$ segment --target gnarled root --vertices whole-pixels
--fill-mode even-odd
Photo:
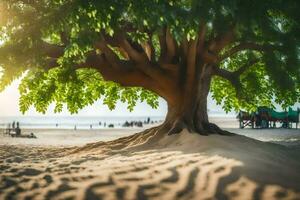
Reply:
[[[205,130],[209,131],[212,134],[226,135],[227,136],[234,135],[234,134],[225,130],[223,130],[216,125],[217,124],[209,123],[205,123],[204,126]]]
[[[183,120],[178,119],[171,123],[169,121],[164,127],[168,135],[171,135],[180,133],[183,129],[187,129],[190,133],[198,133],[198,134],[207,136],[213,134],[225,135],[227,136],[234,135],[234,134],[225,130],[223,130],[220,128],[215,124],[207,122],[198,123],[194,125],[193,123],[187,123],[187,122]]]
[[[101,150],[101,152],[106,151],[119,150],[117,151],[124,150],[128,150],[132,148],[137,149],[147,144],[148,148],[151,148],[151,146],[155,146],[162,138],[166,136],[166,134],[170,135],[177,134],[181,132],[185,129],[191,133],[197,133],[201,135],[219,134],[229,136],[234,134],[227,131],[223,130],[216,125],[212,123],[199,123],[197,127],[194,127],[190,124],[185,121],[177,119],[177,120],[172,122],[168,121],[157,127],[150,128],[139,133],[107,142],[99,142],[88,144],[83,147],[80,147],[70,153],[90,151]]]
[[[184,128],[187,128],[186,124],[181,120],[176,120],[172,125],[170,129],[167,133],[169,135],[177,134],[181,132]]]

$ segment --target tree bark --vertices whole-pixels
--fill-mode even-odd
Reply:
[[[207,99],[210,88],[210,85],[213,73],[212,72],[212,67],[208,65],[202,65],[200,73],[196,73],[196,78],[193,82],[188,88],[186,87],[178,88],[180,95],[174,97],[172,103],[167,101],[168,105],[168,112],[165,121],[162,126],[168,134],[173,134],[180,133],[183,129],[187,129],[189,132],[198,133],[202,135],[215,134],[226,134],[227,132],[222,130],[217,126],[209,122],[208,114],[207,109]]]

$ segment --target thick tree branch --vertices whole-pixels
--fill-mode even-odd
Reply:
[[[250,42],[244,42],[246,43],[241,43],[235,46],[230,49],[222,56],[218,59],[218,62],[220,62],[228,58],[241,51],[249,50],[260,51],[267,51],[274,50],[280,47],[276,47],[271,45],[263,45]]]
[[[153,43],[152,37],[153,35],[152,34],[148,34],[149,38],[149,43],[151,50],[151,61],[154,62],[156,58],[156,50]]]
[[[102,31],[102,35],[106,42],[112,47],[114,47],[118,49],[122,56],[128,60],[131,59],[132,61],[134,57],[135,58],[135,62],[140,62],[144,60],[141,60],[147,58],[147,60],[152,61],[154,61],[155,57],[155,53],[154,48],[151,41],[151,33],[148,33],[149,37],[149,41],[145,42],[144,43],[140,45],[136,43],[131,42],[127,40],[123,33],[116,33],[113,37],[103,32]],[[131,49],[130,51],[134,53],[135,54],[131,54],[131,58],[127,51],[130,47]],[[129,48],[125,49],[124,41],[126,40]]]
[[[120,46],[125,50],[132,61],[139,63],[144,63],[149,61],[147,56],[144,51],[143,53],[137,51],[128,41],[125,37],[126,36],[120,36]]]
[[[113,47],[120,47],[120,42],[119,42],[117,37],[115,36],[113,37],[107,34],[103,31],[102,31],[101,35],[108,44]]]
[[[181,43],[181,46],[182,56],[187,57],[188,53],[189,45],[188,44],[188,40],[185,38],[184,38]]]
[[[206,25],[205,23],[201,23],[199,30],[198,37],[197,53],[198,55],[202,55],[201,54],[204,50],[205,41],[206,31]]]
[[[205,49],[203,53],[201,55],[202,60],[206,63],[212,64],[213,65],[217,63],[218,59],[217,55],[213,52],[212,52],[207,49]]]
[[[166,27],[164,27],[159,35],[160,51],[159,63],[162,63],[167,53],[167,47],[165,37],[166,39]]]
[[[235,79],[239,78],[241,74],[242,74],[252,66],[258,62],[259,62],[259,59],[255,58],[250,60],[235,71],[232,72],[218,67],[219,66],[214,65],[213,70],[213,74],[216,75],[217,75],[230,81],[234,79]]]
[[[145,42],[142,46],[147,55],[149,60],[153,62],[155,62],[155,57],[156,53],[154,45],[152,41],[152,35],[153,37],[152,33],[148,33],[148,41]]]
[[[44,64],[45,65],[41,66],[43,70],[44,69],[46,71],[50,70],[51,69],[59,66],[60,65],[56,62],[59,61],[55,58],[49,58],[47,59],[46,59]]]
[[[192,83],[193,84],[195,77],[195,71],[197,51],[197,43],[198,39],[194,39],[196,40],[192,40],[189,42],[189,46],[187,58],[187,87],[190,87]]]
[[[125,37],[121,37],[120,41],[121,45],[121,46],[127,53],[130,59],[130,60],[134,62],[136,68],[137,68],[152,78],[156,80],[158,80],[163,81],[167,79],[166,75],[163,73],[163,69],[159,68],[159,66],[158,65],[154,65],[151,63],[150,62],[145,52],[140,53],[134,48],[132,46],[127,40]]]
[[[64,45],[68,45],[69,43],[69,39],[66,33],[67,32],[62,31],[61,33],[60,31],[60,36],[61,40]]]
[[[99,48],[103,54],[104,53],[105,56],[109,62],[112,66],[114,68],[119,68],[120,63],[120,59],[118,57],[112,50],[112,49],[109,48],[107,43],[104,37],[101,37],[100,41],[96,43],[95,42],[95,46],[98,50]]]
[[[217,36],[215,39],[213,39],[209,46],[209,51],[211,51],[215,53],[216,55],[225,47],[231,43],[234,39],[235,34],[234,32],[235,28],[233,27],[226,32]]]
[[[238,97],[241,93],[242,87],[241,81],[240,83],[240,75],[242,74],[252,66],[258,62],[259,62],[259,59],[251,59],[246,63],[240,67],[240,68],[233,72],[227,71],[229,70],[222,69],[216,66],[213,67],[213,74],[221,77],[229,81],[234,87]]]
[[[173,37],[169,28],[167,28],[166,31],[166,40],[167,50],[166,59],[165,57],[167,63],[168,62],[172,62],[173,59],[176,54],[176,49],[177,49],[176,45],[177,46],[175,41]]]
[[[242,74],[252,66],[258,62],[260,61],[257,59],[253,59],[249,61],[243,65],[233,73],[236,75],[239,76]]]
[[[213,69],[213,74],[221,77],[228,80],[232,79],[232,78],[234,75],[234,73],[218,67],[216,66],[214,66]]]
[[[236,91],[237,96],[241,95],[242,85],[239,78],[241,78],[238,75],[233,72],[228,71],[224,69],[222,69],[216,66],[214,66],[213,69],[213,75],[216,75],[221,77],[227,80],[232,84]]]
[[[103,37],[107,44],[108,44],[112,47],[116,48],[121,54],[125,59],[129,60],[129,57],[127,53],[121,46],[119,41],[117,37],[112,37],[108,35],[103,32],[102,31],[102,35],[101,36]]]
[[[109,46],[109,44],[103,36],[99,41],[95,43],[95,48],[100,50],[102,54],[98,55],[96,51],[92,51],[87,55],[86,62],[74,65],[74,69],[85,68],[92,68],[96,69],[101,73],[105,80],[117,82],[123,86],[138,87],[142,87],[152,91],[167,99],[168,99],[170,95],[167,89],[171,84],[171,80],[170,75],[164,73],[164,69],[157,66],[157,64],[153,65],[149,60],[146,54],[135,49],[124,37],[112,38],[110,39],[116,44],[119,42],[117,46],[127,54],[130,60],[121,60]],[[48,65],[44,67],[48,69],[59,66],[58,65],[56,58],[60,57],[63,53],[64,48],[59,46],[59,48],[55,45],[50,45],[46,43],[47,51],[49,58],[51,54],[53,59],[49,59]]]
[[[142,47],[144,51],[147,56],[149,61],[151,61],[153,57],[153,49],[150,43],[148,42],[144,42],[142,45]]]
[[[101,55],[92,55],[87,58],[87,62],[80,65],[82,66],[87,65],[97,69],[101,74],[106,81],[112,81],[118,83],[122,86],[129,87],[142,87],[149,90],[154,92],[165,98],[168,98],[168,95],[158,82],[152,78],[136,67],[134,67],[132,61],[121,61],[120,66],[118,69],[110,67],[107,61],[105,56]]]
[[[199,55],[201,55],[204,62],[214,65],[218,63],[218,55],[221,50],[228,45],[234,40],[234,32],[235,28],[233,27],[226,32],[221,34],[220,34],[213,39],[212,38],[208,44],[206,49],[203,49],[202,53]]]
[[[170,30],[168,27],[164,27],[162,30],[162,32],[159,36],[160,47],[161,53],[159,59],[159,63],[172,63],[175,57],[178,52],[178,47],[176,42],[172,35]]]
[[[96,55],[94,51],[92,51],[88,53],[86,61],[82,63],[76,64],[73,66],[76,71],[76,69],[85,68],[90,68],[97,69],[98,71],[98,67],[94,64],[96,63],[91,61],[95,61],[98,55]],[[44,70],[48,71],[49,70],[56,67],[59,67],[58,59],[56,58],[47,58],[44,63],[46,64],[43,66],[42,66]],[[102,65],[104,64],[103,59],[97,59],[98,65]]]
[[[65,47],[63,46],[56,45],[52,44],[42,41],[40,45],[41,52],[42,50],[46,55],[47,56],[51,58],[56,58],[61,57],[64,53],[64,51]]]
[[[134,67],[130,61],[120,61],[118,70],[117,68],[113,68],[105,55],[105,54],[98,55],[92,50],[87,56],[85,62],[73,65],[74,70],[84,68],[90,68],[95,69],[100,72],[103,77],[106,81],[112,81],[118,83],[122,86],[129,87],[142,87],[163,96],[167,96],[166,95],[160,86],[157,81],[155,81],[144,73],[138,69]],[[48,64],[44,67],[45,71],[58,66],[56,59],[48,59]]]

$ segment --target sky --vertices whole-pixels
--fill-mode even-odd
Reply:
[[[133,112],[128,112],[126,104],[119,102],[118,103],[115,110],[110,111],[106,105],[102,105],[101,100],[95,102],[92,106],[88,106],[81,110],[74,116],[164,116],[167,112],[167,105],[165,101],[160,98],[159,101],[159,106],[157,109],[153,109],[145,103],[138,103]],[[19,110],[18,102],[20,96],[18,90],[18,86],[21,80],[16,80],[1,93],[0,94],[0,117],[11,116],[22,116],[22,114]],[[65,107],[62,112],[57,114],[53,113],[54,107],[52,104],[48,109],[46,116],[71,116],[71,115]],[[225,114],[220,106],[217,106],[213,100],[209,97],[208,106],[209,110],[213,111],[222,112]],[[34,108],[32,108],[24,114],[27,116],[44,116],[40,113],[37,113]]]
[[[110,116],[108,117],[118,116],[122,117],[127,116],[131,117],[138,116],[165,116],[167,112],[167,104],[161,97],[159,100],[159,107],[156,109],[152,109],[148,104],[144,103],[138,103],[132,112],[127,110],[127,105],[123,103],[119,102],[118,103],[115,110],[109,110],[107,106],[102,104],[101,100],[96,101],[92,106],[88,106],[78,112],[78,114],[72,115],[75,116]],[[18,106],[20,96],[18,90],[18,86],[21,80],[16,80],[1,93],[0,94],[0,117],[12,116],[44,116],[43,114],[36,112],[33,107],[28,110],[24,115],[19,111],[19,104]],[[208,109],[213,112],[223,116],[226,114],[218,104],[217,106],[215,102],[209,95],[208,100]],[[45,115],[48,116],[73,116],[71,115],[65,107],[61,113],[53,113],[54,105],[51,105]],[[298,106],[300,109],[300,103],[298,103],[292,108],[296,109]],[[236,115],[232,112],[226,115],[230,116]],[[281,111],[281,108],[277,107],[277,110]]]
[[[164,116],[167,110],[167,106],[165,102],[160,98],[160,104],[159,108],[155,110],[145,103],[138,103],[133,112],[128,112],[126,104],[119,102],[118,103],[115,110],[110,111],[106,105],[102,105],[102,101],[100,100],[96,102],[91,106],[88,106],[81,110],[79,112],[76,116],[144,116],[147,112],[147,115],[152,116]],[[19,110],[19,106],[18,105],[20,96],[18,91],[18,87],[20,80],[15,81],[0,94],[0,116],[22,116],[22,114]],[[69,116],[71,115],[65,107],[61,113],[53,113],[54,105],[50,105],[45,115],[51,116],[55,115],[62,116]],[[43,114],[36,112],[32,106],[25,114],[25,116],[42,116]]]

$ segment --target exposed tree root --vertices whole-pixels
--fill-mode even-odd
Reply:
[[[184,121],[178,120],[171,124],[166,122],[160,126],[151,128],[139,133],[129,136],[106,142],[99,142],[88,144],[83,147],[80,147],[72,152],[75,153],[81,151],[88,151],[97,149],[102,152],[117,151],[127,150],[131,148],[135,148],[141,146],[147,145],[150,147],[157,144],[162,138],[168,135],[179,134],[185,129],[192,134],[195,133],[207,136],[213,134],[217,134],[229,136],[234,134],[227,131],[223,130],[216,125],[211,123],[206,123],[202,125],[201,129],[197,129],[189,126]]]
[[[204,126],[205,130],[209,133],[212,134],[216,134],[228,136],[234,135],[234,133],[229,132],[225,130],[223,130],[216,125],[217,124],[209,123],[205,123]]]
[[[183,129],[187,129],[190,133],[198,133],[198,134],[207,136],[213,134],[225,135],[226,136],[234,135],[234,134],[225,130],[223,130],[216,125],[217,124],[209,123],[199,123],[197,127],[195,128],[193,125],[185,123],[185,122],[181,120],[177,120],[171,125],[168,126],[170,127],[169,130],[167,132],[168,135],[179,134]]]
[[[168,130],[167,134],[170,135],[177,134],[181,132],[184,128],[187,128],[187,125],[181,120],[176,120],[172,125],[170,129]]]

